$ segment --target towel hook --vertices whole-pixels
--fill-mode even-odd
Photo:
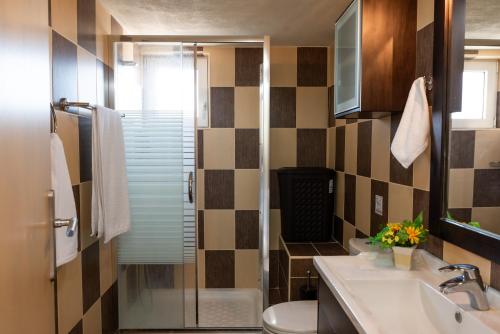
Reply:
[[[424,76],[425,85],[427,90],[430,91],[433,89],[433,76],[431,75],[428,75]]]

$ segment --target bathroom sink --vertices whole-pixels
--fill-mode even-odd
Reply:
[[[498,332],[486,325],[479,319],[463,309],[426,283],[419,279],[372,280],[346,280],[345,285],[348,291],[356,301],[359,306],[364,309],[375,321],[381,333],[430,334],[468,334],[472,333],[493,334]],[[487,312],[500,312],[492,310]]]

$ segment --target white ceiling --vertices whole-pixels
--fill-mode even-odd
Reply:
[[[257,36],[270,35],[272,44],[279,45],[323,46],[332,44],[335,21],[352,0],[103,0],[105,6],[111,13],[125,28],[128,34],[151,35],[240,36]]]
[[[468,0],[466,10],[466,39],[479,39],[500,40],[500,0]]]

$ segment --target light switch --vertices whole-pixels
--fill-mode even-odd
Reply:
[[[383,216],[383,197],[379,195],[375,195],[375,213],[381,216]]]

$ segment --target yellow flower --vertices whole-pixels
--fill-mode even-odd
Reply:
[[[408,240],[409,240],[411,244],[418,244],[419,242],[419,235],[420,235],[422,231],[419,229],[411,226],[406,228],[406,232],[408,235]]]
[[[397,243],[399,240],[399,236],[396,235],[394,239]]]
[[[401,224],[399,223],[388,223],[387,225],[389,228],[393,233],[395,232],[397,233],[401,228]]]

